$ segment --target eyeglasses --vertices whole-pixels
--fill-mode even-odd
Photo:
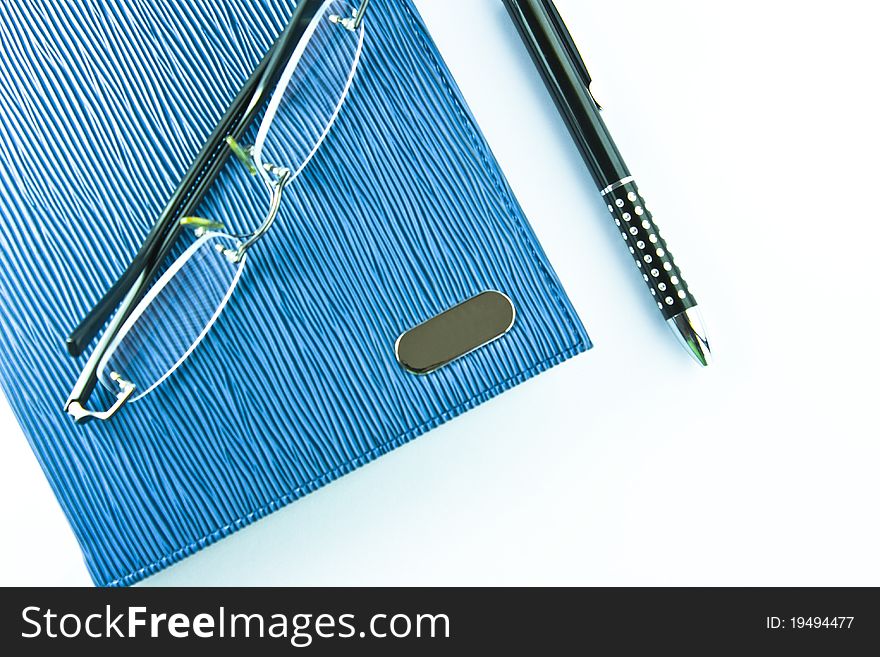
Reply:
[[[149,394],[179,368],[210,330],[229,301],[243,273],[250,249],[268,232],[280,210],[283,190],[301,174],[329,134],[353,83],[364,41],[364,15],[369,0],[355,6],[345,0],[301,0],[287,30],[273,49],[273,56],[261,68],[253,94],[242,110],[233,112],[233,130],[216,130],[212,140],[222,136],[224,145],[269,192],[269,208],[257,226],[249,226],[246,217],[237,226],[225,226],[207,219],[187,216],[175,219],[172,226],[155,227],[138,256],[98,306],[75,331],[68,344],[88,338],[88,325],[97,324],[109,301],[124,295],[118,310],[86,364],[64,408],[76,422],[110,419],[125,405]],[[241,134],[258,110],[265,90],[275,84],[252,147],[240,147],[232,134]],[[99,382],[117,397],[107,411],[91,411],[84,406]],[[152,286],[148,286],[173,248],[188,233],[192,234],[191,243],[165,270]],[[219,150],[203,150],[202,175],[193,177],[203,183],[204,169],[220,172],[215,163]],[[120,288],[133,279],[127,291]]]

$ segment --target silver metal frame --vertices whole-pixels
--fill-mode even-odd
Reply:
[[[268,164],[264,167],[267,174],[275,175],[275,179],[264,175],[263,180],[270,192],[270,206],[266,217],[261,225],[254,233],[244,238],[236,250],[225,249],[221,252],[232,262],[237,263],[243,258],[245,254],[272,226],[280,210],[283,191],[291,179],[291,171],[286,168]]]
[[[123,327],[116,317],[111,323],[86,365],[65,405],[65,411],[78,423],[94,420],[107,421],[116,415],[136,392],[137,386],[132,382],[125,380],[118,372],[112,372],[109,377],[118,384],[120,389],[116,394],[116,400],[110,408],[104,411],[94,411],[87,408],[79,401],[86,386],[91,372],[99,369],[103,360],[107,357],[107,347],[119,336],[119,332]],[[221,254],[234,263],[240,262],[248,249],[267,233],[280,211],[283,190],[290,180],[290,169],[266,164],[267,176],[262,178],[270,192],[270,206],[264,221],[254,233],[245,237],[225,234],[240,245],[235,249],[218,249]],[[204,233],[204,228],[199,228],[194,231],[198,238]]]
[[[85,408],[83,400],[89,387],[90,381],[106,354],[107,349],[123,327],[121,314],[117,313],[108,326],[91,355],[64,406],[64,410],[78,423],[94,420],[106,421],[115,416],[125,405],[137,390],[136,385],[114,372],[109,375],[119,386],[115,402],[106,411],[95,411]],[[260,176],[270,193],[269,209],[263,222],[255,232],[246,236],[228,235],[240,243],[236,250],[219,247],[219,251],[233,263],[240,262],[248,250],[268,232],[279,213],[284,188],[292,179],[293,175],[290,169],[266,163],[256,167]],[[330,21],[352,32],[360,29],[370,0],[362,0],[350,17],[328,16]],[[146,274],[142,273],[122,304],[133,302]],[[248,148],[248,155],[253,158],[253,150]]]

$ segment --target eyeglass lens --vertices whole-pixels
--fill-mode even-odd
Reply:
[[[99,379],[110,391],[119,392],[118,377],[137,386],[134,400],[144,397],[176,370],[195,348],[218,318],[229,299],[242,273],[244,262],[231,263],[216,247],[237,249],[238,240],[214,232],[199,239],[165,272],[140,303],[122,328],[99,366]],[[258,167],[268,163],[290,169],[293,178],[303,170],[326,138],[338,115],[352,83],[363,43],[363,26],[351,31],[338,20],[353,16],[356,6],[342,0],[327,0],[315,15],[284,71],[259,128],[252,154]]]

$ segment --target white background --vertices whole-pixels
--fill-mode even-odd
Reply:
[[[558,0],[559,6],[587,60],[608,122],[704,312],[716,361],[703,371],[681,350],[661,319],[501,3],[494,0],[417,0],[423,14],[536,231],[596,344],[594,348],[149,580],[149,584],[337,584],[880,585],[878,374],[878,179],[877,12],[869,2],[744,1],[734,3]],[[91,584],[74,538],[5,402],[0,409],[0,514],[5,524],[0,549],[0,584]]]

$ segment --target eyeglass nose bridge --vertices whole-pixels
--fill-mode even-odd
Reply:
[[[263,177],[271,193],[269,209],[263,222],[258,229],[240,244],[237,249],[222,249],[222,254],[233,263],[239,263],[248,250],[269,230],[279,214],[284,189],[291,179],[292,175],[291,171],[287,168],[264,164],[265,173]],[[275,175],[274,179],[269,177],[269,174]]]

